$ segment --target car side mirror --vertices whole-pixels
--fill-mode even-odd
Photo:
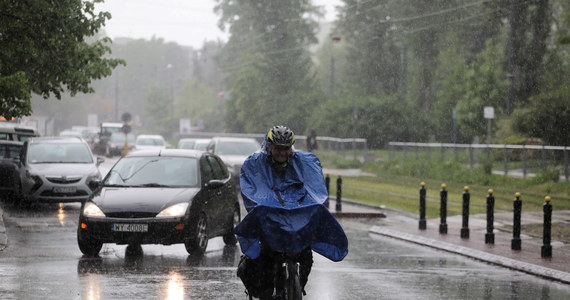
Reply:
[[[101,180],[94,180],[90,182],[89,183],[88,185],[91,190],[94,190],[100,187],[102,182]]]
[[[97,157],[97,166],[98,166],[104,162],[105,160],[105,158],[98,156]]]
[[[211,179],[213,180],[208,181],[205,186],[209,188],[216,188],[220,187],[224,185],[224,181],[215,179]]]

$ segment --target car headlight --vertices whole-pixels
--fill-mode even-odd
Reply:
[[[87,202],[83,210],[83,214],[84,216],[93,217],[105,217],[105,215],[102,211],[98,206],[91,202]]]
[[[97,170],[88,175],[87,180],[85,181],[89,182],[95,180],[99,180],[99,182],[102,178],[101,173]]]
[[[179,217],[185,215],[186,211],[188,207],[188,203],[178,203],[162,210],[156,217]]]

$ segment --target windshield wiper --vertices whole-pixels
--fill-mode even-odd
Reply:
[[[139,185],[136,186],[149,187],[170,187],[170,185],[166,185],[157,183],[148,183]]]

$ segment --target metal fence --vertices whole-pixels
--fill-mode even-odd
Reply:
[[[341,138],[322,136],[318,136],[317,141],[319,145],[319,150],[339,152],[344,152],[360,150],[368,150],[367,144],[367,140],[363,138]],[[215,136],[240,137],[244,137],[253,138],[262,144],[265,134],[228,133],[198,132],[194,132],[189,134],[181,134],[176,137],[179,138],[211,138]],[[300,150],[306,150],[306,136],[300,135],[295,135],[296,140],[295,147]]]
[[[434,158],[438,155],[441,160],[453,159],[458,162],[466,164],[472,167],[488,163],[492,169],[492,173],[525,178],[535,176],[541,172],[545,172],[549,170],[559,171],[561,175],[559,179],[565,180],[569,181],[569,164],[568,151],[570,151],[570,147],[564,146],[529,145],[483,144],[424,143],[399,142],[389,142],[389,160],[402,159],[406,160],[411,159]]]

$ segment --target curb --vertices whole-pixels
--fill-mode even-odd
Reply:
[[[497,265],[519,271],[568,284],[570,284],[570,273],[560,271],[528,263],[515,260],[505,257],[488,253],[481,251],[427,238],[422,237],[411,234],[385,228],[377,226],[373,226],[369,232],[421,245],[461,255],[492,264]]]

